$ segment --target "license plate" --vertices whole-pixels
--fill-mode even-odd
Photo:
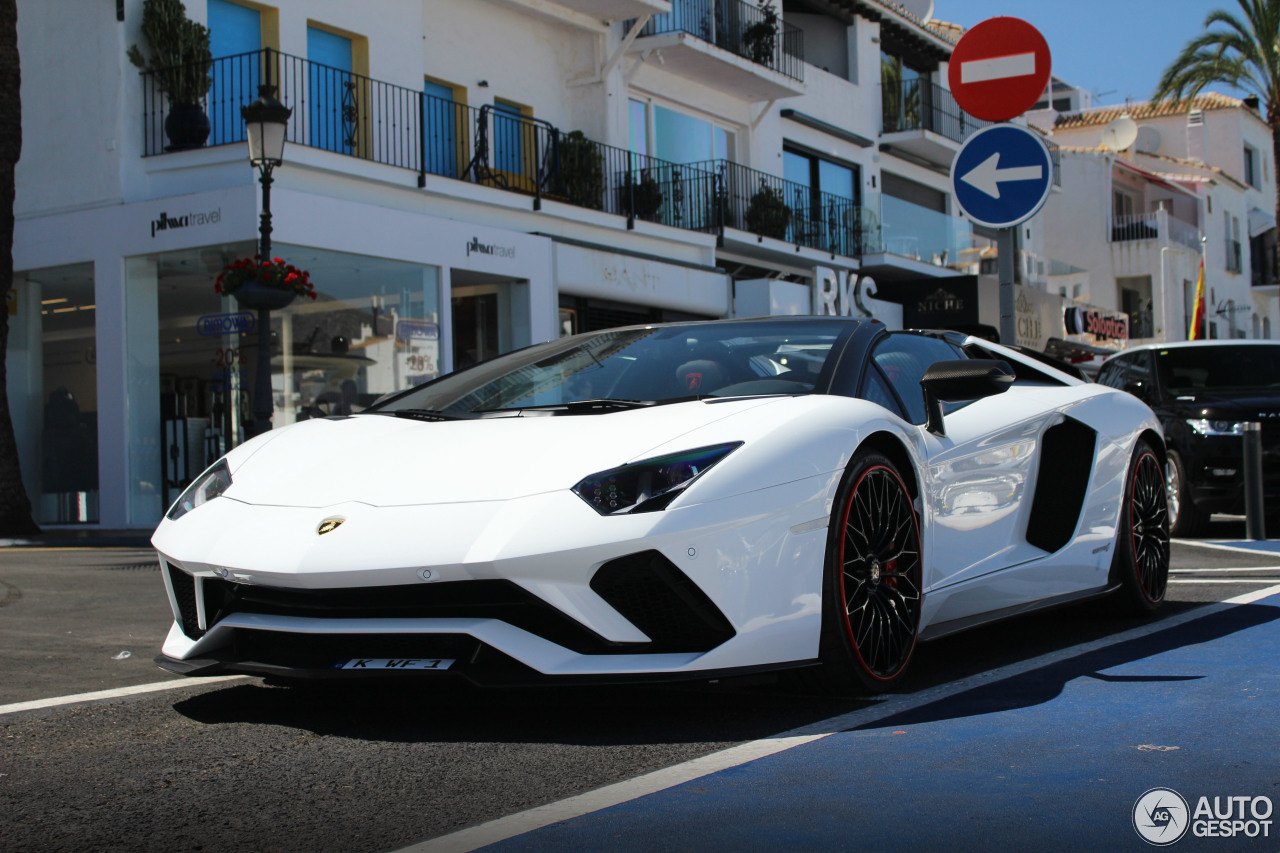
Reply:
[[[456,661],[452,659],[401,659],[361,658],[352,659],[340,664],[338,668],[345,670],[442,670],[447,669]]]

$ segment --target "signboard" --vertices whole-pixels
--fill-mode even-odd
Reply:
[[[423,319],[401,318],[395,323],[397,387],[417,385],[436,377],[439,371],[439,327],[437,323]]]
[[[426,320],[410,319],[405,318],[396,320],[395,337],[401,341],[423,340],[434,341],[439,340],[439,328],[437,323]]]
[[[963,212],[976,223],[995,228],[1013,227],[1034,215],[1048,198],[1052,184],[1053,165],[1050,153],[1036,132],[1010,123],[985,128],[972,135],[963,145],[953,161],[951,175],[953,193]]]
[[[256,324],[255,315],[250,311],[203,315],[197,321],[197,332],[199,336],[212,337],[235,334],[246,334],[255,330]]]
[[[948,77],[951,93],[964,111],[980,119],[997,122],[1006,121],[1022,114],[1036,103],[1044,93],[1050,78],[1051,57],[1048,46],[1042,34],[1030,24],[1013,16],[986,19],[964,33],[953,52],[949,62]]]
[[[1129,316],[1123,313],[1107,314],[1095,309],[1086,309],[1078,307],[1069,307],[1064,310],[1065,329],[1068,334],[1091,334],[1100,339],[1127,339],[1129,335]]]

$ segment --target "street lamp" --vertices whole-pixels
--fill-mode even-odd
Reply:
[[[246,125],[250,162],[258,170],[262,193],[262,208],[260,216],[259,256],[265,262],[271,262],[271,231],[270,189],[274,167],[282,163],[287,123],[292,111],[274,98],[275,85],[265,84],[259,86],[259,99],[240,109]],[[253,435],[258,435],[270,430],[272,413],[270,331],[269,305],[258,305],[258,347],[253,411],[254,415]]]

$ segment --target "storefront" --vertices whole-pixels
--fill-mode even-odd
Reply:
[[[555,280],[558,293],[561,334],[573,334],[617,326],[724,317],[730,315],[730,281],[722,269],[706,265],[664,260],[646,256],[608,251],[575,242],[557,241],[553,246]]]
[[[146,527],[157,523],[166,505],[209,463],[248,437],[257,351],[257,317],[215,291],[214,280],[225,263],[254,254],[257,225],[256,186],[21,222],[18,228],[8,361],[10,397],[26,483],[40,525],[97,524],[108,527]],[[278,191],[273,198],[275,255],[310,273],[318,298],[298,300],[271,315],[273,424],[278,427],[309,418],[359,411],[382,395],[418,384],[445,372],[557,334],[550,242],[545,238],[295,192]]]

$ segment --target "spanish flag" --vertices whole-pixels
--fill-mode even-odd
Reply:
[[[1205,314],[1204,259],[1202,255],[1200,263],[1198,280],[1196,288],[1193,314],[1188,335],[1188,340],[1200,340],[1205,338],[1205,331],[1204,326]]]

